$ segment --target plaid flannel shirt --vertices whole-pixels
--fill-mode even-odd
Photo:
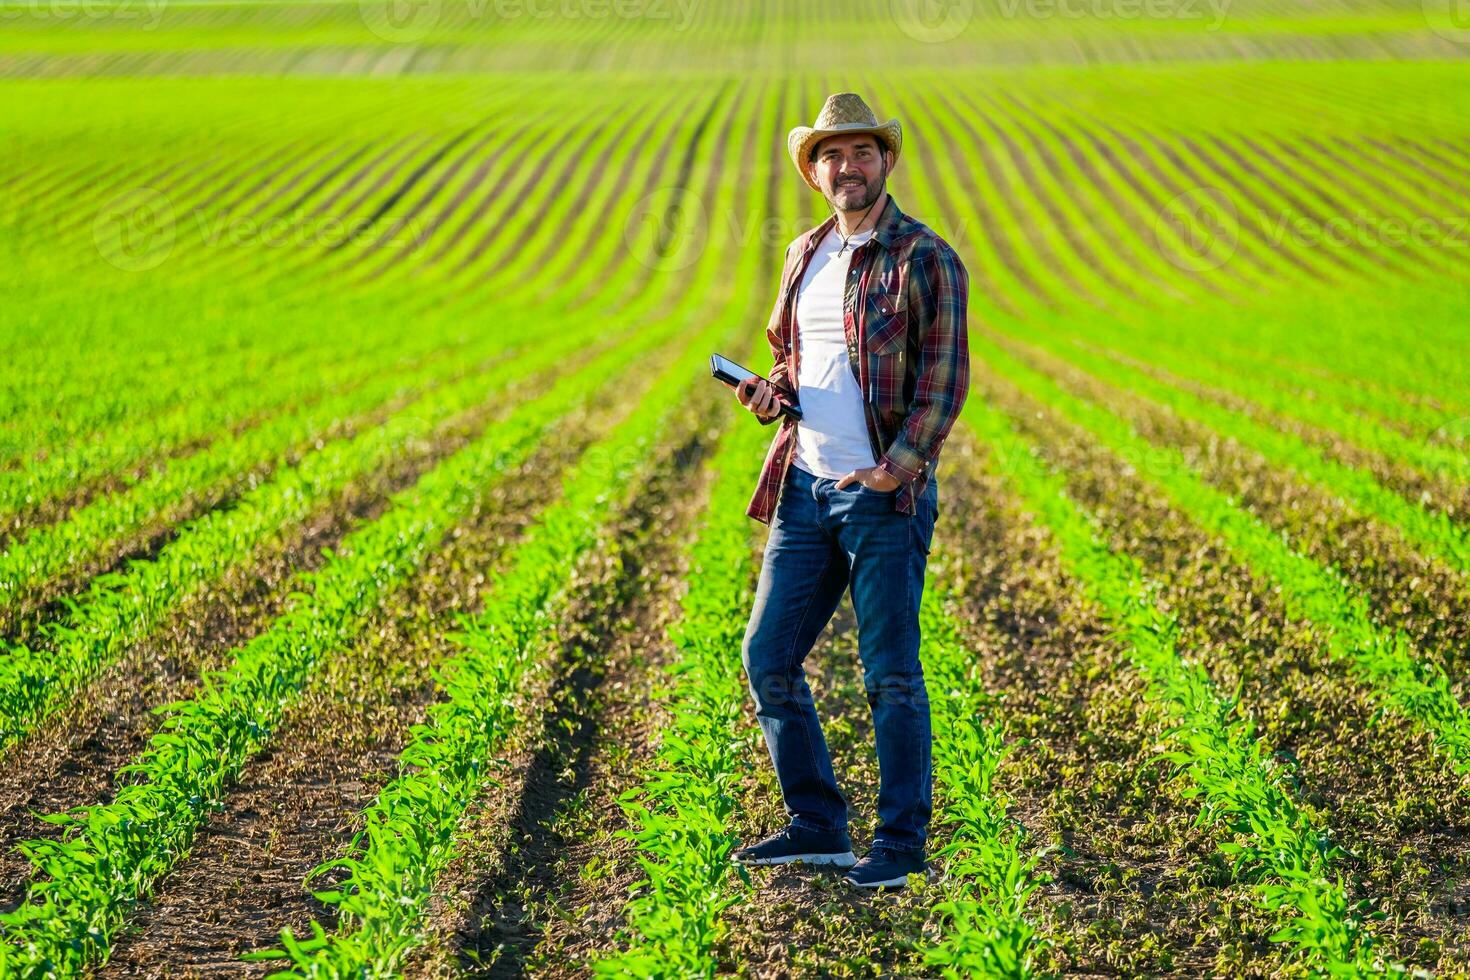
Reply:
[[[969,386],[967,325],[968,273],[954,249],[927,226],[903,213],[890,193],[871,238],[854,251],[844,297],[844,328],[851,367],[865,396],[865,415],[875,461],[901,483],[894,493],[896,510],[911,515],[933,472],[941,446],[962,408]],[[799,347],[796,343],[796,304],[799,287],[812,254],[836,221],[835,214],[788,245],[777,299],[765,332],[775,358],[770,380],[798,394]],[[796,421],[779,415],[762,423],[782,422],[769,450],[746,515],[770,525],[796,445]]]

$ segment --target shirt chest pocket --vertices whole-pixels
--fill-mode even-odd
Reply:
[[[866,346],[869,352],[875,354],[888,354],[902,348],[907,337],[908,310],[905,297],[899,292],[873,292],[868,295],[866,303]]]
[[[902,292],[881,292],[870,293],[867,300],[866,347],[869,364],[869,398],[880,415],[891,416],[902,414],[907,406],[906,385],[906,370],[909,311]]]

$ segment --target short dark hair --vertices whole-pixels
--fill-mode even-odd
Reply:
[[[882,136],[875,133],[866,133],[861,135],[871,136],[877,144],[880,156],[884,153],[890,151],[886,141]],[[821,143],[831,137],[829,136],[817,141],[812,147],[808,154],[808,163],[815,162],[817,151]]]

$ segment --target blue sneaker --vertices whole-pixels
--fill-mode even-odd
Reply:
[[[793,825],[789,826],[757,843],[737,850],[732,855],[735,860],[746,865],[774,865],[800,862],[817,865],[830,865],[845,868],[851,867],[858,862],[851,849],[850,840],[845,832],[817,832]]]
[[[877,843],[863,859],[850,869],[844,877],[845,882],[854,887],[868,889],[905,887],[909,873],[917,873],[929,878],[930,872],[923,853],[900,851]]]

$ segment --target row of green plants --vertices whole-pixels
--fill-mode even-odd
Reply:
[[[1001,345],[982,337],[971,340],[1016,386],[1042,404],[1051,406],[1120,454],[1146,462],[1139,475],[1203,530],[1218,537],[1240,562],[1273,582],[1289,615],[1312,622],[1323,631],[1324,653],[1361,677],[1384,708],[1396,712],[1430,734],[1438,751],[1460,772],[1470,772],[1470,715],[1457,699],[1452,684],[1440,666],[1420,656],[1406,632],[1377,623],[1368,598],[1335,567],[1325,566],[1298,552],[1261,518],[1242,508],[1235,500],[1200,477],[1179,448],[1149,442],[1117,415],[1062,388],[1054,379],[1023,364]]]
[[[302,940],[283,929],[281,949],[251,954],[250,959],[290,959],[290,967],[275,977],[350,977],[399,975],[407,955],[423,941],[425,916],[437,879],[455,855],[463,821],[469,808],[506,768],[505,749],[514,732],[534,722],[539,706],[524,697],[534,677],[559,656],[556,625],[576,598],[570,588],[579,562],[594,548],[617,548],[609,536],[609,518],[648,482],[655,467],[668,462],[657,448],[667,432],[679,430],[678,409],[687,403],[708,344],[722,340],[729,326],[718,322],[688,336],[692,359],[679,352],[668,366],[641,379],[644,391],[628,416],[563,476],[559,495],[529,528],[505,567],[494,575],[478,614],[458,617],[460,629],[451,638],[464,649],[435,669],[435,681],[440,695],[423,724],[414,726],[396,764],[397,773],[360,817],[362,826],[345,853],[315,868],[307,880],[344,871],[344,878],[315,896],[337,908],[337,928],[330,933],[317,921],[311,938]]]
[[[1161,606],[1155,585],[1131,556],[1111,550],[1098,520],[1068,496],[1065,477],[1046,466],[1033,446],[1004,413],[971,398],[963,418],[989,449],[989,462],[1055,540],[1065,566],[1125,646],[1127,656],[1146,681],[1148,697],[1167,707],[1171,724],[1161,735],[1160,755],[1178,777],[1177,791],[1197,803],[1200,821],[1218,829],[1218,846],[1236,879],[1252,882],[1258,903],[1280,921],[1270,941],[1289,945],[1312,976],[1369,977],[1403,972],[1376,956],[1370,926],[1375,915],[1370,902],[1351,900],[1339,866],[1346,855],[1292,793],[1293,770],[1255,736],[1256,725],[1237,700],[1218,692],[1203,665],[1188,660],[1178,647],[1180,627],[1176,616]]]
[[[669,717],[658,735],[658,751],[640,774],[640,782],[618,798],[630,826],[619,833],[637,845],[637,861],[647,875],[624,908],[625,928],[618,934],[616,951],[595,961],[593,971],[599,977],[714,977],[723,912],[740,899],[748,878],[729,858],[738,841],[732,824],[745,747],[738,733],[746,700],[739,650],[755,586],[750,523],[745,511],[762,448],[772,434],[741,411],[711,462],[712,480],[709,499],[687,557],[689,587],[681,600],[681,619],[668,630],[676,654],[665,669],[667,684],[656,692]]]
[[[983,661],[975,655],[958,628],[959,612],[945,576],[936,574],[927,585],[920,610],[921,656],[930,697],[937,804],[933,823],[949,837],[934,855],[944,867],[937,885],[941,898],[932,906],[937,928],[923,950],[924,963],[952,979],[979,977],[1023,980],[1036,975],[1035,958],[1041,941],[1026,908],[1041,883],[1036,869],[1045,852],[1030,848],[1025,829],[1007,812],[1011,802],[998,783],[1000,769],[1010,748],[1003,721],[1003,705],[986,692]]]
[[[281,976],[353,976],[395,973],[404,957],[422,938],[422,913],[438,874],[453,855],[459,817],[493,776],[494,763],[480,768],[477,761],[491,760],[522,719],[500,695],[522,685],[529,662],[543,647],[528,630],[547,619],[567,570],[587,548],[597,547],[598,533],[621,484],[643,482],[637,472],[619,463],[611,488],[595,491],[598,482],[607,483],[606,468],[592,461],[565,480],[562,501],[550,510],[514,559],[513,572],[499,577],[484,612],[465,631],[466,653],[441,669],[445,700],[400,759],[401,776],[371,806],[350,855],[319,868],[320,874],[338,867],[348,872],[348,881],[322,894],[341,909],[339,928],[330,934],[318,924],[309,940],[282,933],[282,949],[265,956],[290,958],[294,968]],[[738,242],[719,236],[703,255],[690,285],[669,313],[674,317],[706,317],[711,303],[728,304],[735,292],[716,274]],[[678,364],[654,385],[637,417],[660,420],[687,398]],[[735,129],[755,128],[761,119],[774,119],[778,89],[766,86],[762,97],[745,97],[733,106]],[[660,426],[645,423],[642,435],[629,428],[613,435],[614,459],[630,453],[629,445],[644,445]],[[713,198],[715,205],[741,200],[742,190],[736,170],[722,170]],[[731,332],[731,318],[745,314],[736,303],[698,337],[711,343]],[[739,256],[731,279],[742,281],[764,257],[747,247]],[[577,532],[550,530],[565,523]]]
[[[1392,462],[1403,462],[1421,473],[1470,484],[1470,465],[1462,447],[1425,438],[1438,428],[1457,421],[1453,413],[1424,411],[1414,413],[1413,427],[1406,430],[1374,415],[1394,405],[1413,407],[1393,398],[1354,398],[1355,386],[1322,378],[1307,378],[1289,371],[1273,360],[1222,353],[1214,343],[1203,347],[1180,337],[1171,340],[1167,332],[1154,326],[1146,329],[1100,318],[1086,324],[1087,341],[1077,342],[1086,350],[1147,370],[1158,367],[1181,379],[1225,392],[1241,403],[1264,410],[1262,422],[1276,428],[1275,418],[1292,419],[1320,431],[1307,433],[1308,438],[1329,448],[1339,438]],[[1059,339],[1066,339],[1044,320],[1038,326]],[[1125,351],[1147,351],[1139,361]]]
[[[51,444],[45,452],[0,473],[0,525],[17,516],[23,521],[27,512],[103,479],[136,472],[145,467],[155,470],[176,465],[170,458],[189,455],[201,448],[271,422],[273,416],[302,409],[335,396],[357,395],[359,389],[392,372],[410,375],[441,364],[451,357],[474,356],[458,349],[463,341],[446,331],[426,331],[406,339],[391,338],[386,330],[357,350],[324,352],[302,363],[273,367],[265,378],[247,381],[234,377],[221,383],[196,378],[192,369],[162,366],[149,387],[167,387],[171,373],[191,377],[175,408],[137,418],[115,427],[93,430],[68,444]],[[91,384],[101,399],[115,394],[122,379],[110,379],[105,385]]]
[[[33,479],[41,480],[57,466],[69,465],[80,474],[122,471],[128,462],[117,444],[136,442],[154,456],[172,446],[185,448],[214,434],[203,426],[201,401],[220,400],[220,426],[239,425],[286,402],[276,394],[301,377],[350,378],[352,366],[430,353],[435,332],[451,343],[466,336],[438,323],[423,338],[396,336],[373,308],[317,293],[316,303],[288,313],[278,309],[274,295],[241,303],[241,285],[228,281],[189,286],[168,280],[66,288],[53,297],[34,284],[16,284],[12,297],[16,334],[42,333],[34,324],[50,325],[45,340],[18,357],[0,392],[0,456],[14,467],[35,468]],[[159,322],[187,324],[187,329],[159,331]],[[110,456],[97,457],[93,444],[111,444]],[[57,336],[56,322],[66,322],[65,336]]]
[[[1038,331],[1031,333],[1031,341],[1137,398],[1149,398],[1167,407],[1178,416],[1203,425],[1336,496],[1345,497],[1358,510],[1398,529],[1406,539],[1428,554],[1439,557],[1460,571],[1470,571],[1470,532],[1445,511],[1429,507],[1422,501],[1409,499],[1385,485],[1371,473],[1339,461],[1319,447],[1267,420],[1254,418],[1154,378],[1148,372],[1084,350],[1079,346]]]
[[[405,451],[420,455],[431,452],[436,435],[450,427],[458,416],[489,404],[488,398],[529,386],[537,372],[550,370],[597,334],[594,328],[582,328],[531,349],[517,359],[498,362],[488,370],[434,390],[401,410],[385,424],[371,427],[356,437],[332,441],[243,495],[232,507],[213,511],[179,528],[174,538],[153,559],[132,562],[125,570],[97,577],[64,617],[42,625],[37,642],[11,645],[0,659],[0,715],[5,721],[0,747],[11,745],[70,699],[73,694],[129,647],[147,635],[188,597],[202,594],[233,568],[242,567],[353,484],[404,458]]]
[[[1226,337],[1246,336],[1302,371],[1330,366],[1341,379],[1384,379],[1423,392],[1425,377],[1435,377],[1434,391],[1463,384],[1464,372],[1452,354],[1456,304],[1421,303],[1435,340],[1407,349],[1392,342],[1393,328],[1375,320],[1341,288],[1344,273],[1367,280],[1436,268],[1448,250],[1428,248],[1325,249],[1265,240],[1255,222],[1242,217],[1228,262],[1194,265],[1193,244],[1168,217],[1177,203],[1291,214],[1299,208],[1289,190],[1262,175],[1289,166],[1243,134],[1224,134],[1212,139],[1169,139],[1056,112],[1044,84],[1003,98],[954,90],[933,73],[921,72],[879,77],[902,101],[902,112],[945,135],[951,150],[914,159],[911,186],[923,212],[944,216],[929,223],[964,248],[980,283],[975,300],[988,313],[1067,320],[1070,313],[1095,318],[1097,309],[1147,322],[1162,298],[1201,297],[1197,316],[1220,316]],[[1300,289],[1289,314],[1245,317],[1215,298],[1249,298],[1289,284]],[[1137,81],[1144,113],[1166,125],[1184,108],[1159,79]],[[1283,184],[1313,196],[1344,189],[1310,167],[1283,171]],[[1351,202],[1381,215],[1402,214],[1403,207],[1369,185],[1353,184]],[[1303,318],[1314,321],[1326,310],[1333,315],[1331,330],[1300,330]],[[1418,175],[1400,161],[1387,161],[1387,170],[1411,178]],[[1367,365],[1362,372],[1336,369],[1349,356]],[[1304,141],[1283,147],[1287,154],[1311,151]],[[1410,287],[1391,278],[1386,284],[1407,297]],[[1327,203],[1327,214],[1337,214],[1342,202]],[[974,179],[976,161],[988,179]]]
[[[366,615],[414,573],[428,551],[439,546],[445,535],[551,432],[559,419],[608,389],[645,352],[642,344],[628,343],[520,404],[473,442],[421,478],[415,486],[395,496],[387,514],[349,535],[321,569],[309,575],[286,613],[239,650],[231,666],[205,675],[194,699],[166,706],[161,727],[140,755],[122,770],[114,799],[50,818],[66,826],[59,839],[37,839],[20,845],[38,871],[19,909],[0,917],[0,975],[24,977],[72,976],[106,957],[133,904],[186,853],[201,822],[218,804],[246,761],[268,741],[284,713],[324,658],[350,641]]]
[[[695,536],[685,553],[689,586],[681,601],[681,619],[668,630],[676,654],[665,669],[667,684],[656,693],[668,713],[655,756],[618,800],[630,825],[620,833],[636,845],[638,863],[647,875],[622,909],[626,926],[616,935],[615,950],[592,963],[594,974],[607,977],[673,977],[714,976],[725,911],[741,899],[744,871],[732,871],[729,856],[737,843],[734,828],[735,793],[743,750],[739,731],[745,697],[738,652],[754,588],[751,523],[745,515],[757,463],[774,432],[740,412],[710,463],[712,488]],[[778,127],[782,105],[792,96],[777,85],[758,100],[766,127]],[[734,281],[755,282],[766,258],[757,248],[744,249]],[[782,183],[773,212],[795,214],[799,205],[794,184]],[[751,365],[770,362],[763,330],[757,330]]]
[[[59,378],[84,372],[135,333],[134,314],[182,304],[198,312],[189,319],[198,329],[167,337],[162,352],[132,352],[109,378],[119,383],[112,402],[131,415],[151,405],[178,405],[180,393],[173,391],[168,365],[171,359],[210,369],[187,377],[188,389],[196,399],[213,390],[226,391],[240,380],[230,369],[253,352],[267,353],[287,346],[293,336],[312,337],[314,342],[292,348],[293,356],[316,349],[335,352],[322,360],[335,359],[339,339],[350,347],[356,334],[371,340],[374,328],[335,328],[330,332],[237,329],[234,317],[213,316],[214,312],[234,311],[241,304],[228,298],[232,289],[261,284],[230,276],[191,285],[183,282],[187,266],[221,271],[220,263],[253,253],[277,276],[290,267],[309,291],[307,312],[320,306],[325,275],[330,290],[341,284],[331,282],[331,258],[311,251],[303,268],[299,249],[197,249],[184,237],[159,273],[170,273],[167,282],[145,275],[132,275],[119,282],[105,282],[79,296],[77,291],[54,290],[42,298],[40,287],[27,283],[30,301],[20,304],[38,323],[64,321],[78,326],[63,342],[45,344],[48,363],[42,377]],[[157,166],[113,167],[117,171],[73,187],[65,212],[89,215],[68,231],[78,247],[56,242],[56,256],[91,254],[92,216],[131,187],[163,192],[180,220],[198,208],[251,220],[268,220],[271,208],[286,209],[288,205],[277,190],[300,184],[288,203],[290,212],[348,223],[358,214],[385,205],[397,187],[411,187],[411,168],[428,157],[427,142],[421,139],[403,143],[420,147],[418,153],[388,153],[388,142],[378,148],[362,139],[383,139],[384,130],[410,130],[422,120],[423,104],[407,95],[385,101],[380,94],[322,101],[286,121],[282,132],[329,128],[342,134],[331,151],[305,152],[301,139],[285,140],[272,159],[282,163],[262,179],[257,153],[212,154],[195,166],[179,166],[180,154],[190,150],[189,146],[166,145]],[[513,118],[516,92],[539,87],[524,79],[486,91],[479,85],[462,85],[447,104],[488,105],[493,111],[486,123]],[[480,259],[488,269],[502,268],[501,253],[519,240],[519,226],[543,234],[536,209],[526,207],[509,219],[485,224],[501,235]],[[488,206],[502,208],[523,194],[501,199],[491,193],[499,182],[486,179],[473,197],[454,193],[454,214],[466,216],[455,236],[479,226]],[[479,281],[465,281],[456,303],[472,297],[482,304],[492,296],[497,310],[524,305],[524,298],[500,289],[487,291]],[[460,183],[418,181],[422,199],[406,193],[398,207],[417,209],[460,190]],[[29,231],[52,231],[54,210],[40,209],[19,226]],[[535,138],[540,126],[523,126],[516,132],[518,150],[545,146]],[[111,296],[106,308],[110,331],[91,330],[98,296]],[[426,229],[432,216],[438,242],[454,227],[447,213],[421,216]],[[581,123],[601,118],[595,107],[567,96]],[[419,303],[434,311],[423,288],[396,296],[398,306]],[[596,222],[573,215],[561,232],[584,234]],[[275,288],[252,296],[252,307],[281,301],[283,291]],[[521,276],[516,286],[559,281],[540,267],[530,281]],[[493,154],[497,168],[514,168],[520,153]],[[638,184],[604,181],[602,187],[618,186],[623,195],[637,195]],[[646,98],[662,92],[664,99],[672,97],[669,90],[647,85],[640,90]],[[461,177],[484,176],[480,168],[460,166]],[[93,383],[91,392],[79,385],[87,400],[104,398]],[[381,271],[385,280],[403,272],[401,265]],[[520,166],[520,179],[526,179],[540,168]],[[374,317],[353,316],[350,323],[373,323]],[[210,126],[228,131],[232,125],[215,119]],[[554,90],[541,94],[555,104],[560,95]],[[630,261],[626,249],[615,255],[619,263]],[[433,311],[430,316],[445,323],[456,322]],[[585,264],[567,267],[586,277]],[[678,113],[659,112],[658,119],[678,118]],[[54,446],[59,440],[47,438],[37,445]],[[623,140],[623,150],[639,145],[635,141]],[[240,356],[226,357],[226,348],[235,348]],[[609,135],[621,132],[615,125],[604,128]],[[586,167],[588,158],[578,155],[578,167]],[[54,412],[57,403],[53,398],[44,408]],[[394,257],[403,257],[404,249],[391,249]],[[528,185],[532,191],[554,181]],[[569,201],[575,196],[559,195],[557,201]],[[346,261],[352,249],[335,258]],[[83,406],[72,406],[63,417]]]
[[[35,465],[38,456],[53,457],[62,447],[83,449],[82,441],[119,439],[130,427],[167,426],[160,417],[171,411],[189,411],[193,399],[230,393],[249,398],[252,386],[267,378],[314,369],[358,345],[392,342],[385,332],[355,330],[319,338],[289,330],[278,333],[262,328],[262,321],[248,314],[229,318],[207,305],[194,313],[188,331],[171,332],[157,339],[153,349],[112,349],[118,339],[100,336],[80,325],[97,316],[98,296],[77,292],[53,298],[30,297],[20,288],[11,300],[24,314],[13,323],[17,337],[32,333],[34,324],[60,318],[79,325],[64,337],[51,336],[22,355],[18,350],[0,389],[0,460],[13,466]],[[130,305],[123,299],[106,320],[115,327]],[[169,317],[172,308],[154,307],[160,317]],[[137,343],[128,330],[117,331]],[[321,357],[323,344],[331,356]]]
[[[435,396],[426,394],[441,386],[464,400],[487,382],[480,375],[507,364],[504,338],[475,343],[457,353],[465,360],[436,358],[426,366],[400,370],[379,364],[377,376],[344,392],[304,403],[232,437],[227,435],[193,455],[171,461],[116,493],[100,496],[75,509],[58,522],[29,528],[0,557],[0,610],[0,622],[19,613],[58,579],[87,569],[149,529],[179,523],[201,508],[208,509],[233,490],[244,489],[247,495],[254,480],[272,481],[277,473],[313,453],[318,445],[347,438],[406,411],[418,419]],[[61,473],[49,492],[61,492],[70,480]]]

